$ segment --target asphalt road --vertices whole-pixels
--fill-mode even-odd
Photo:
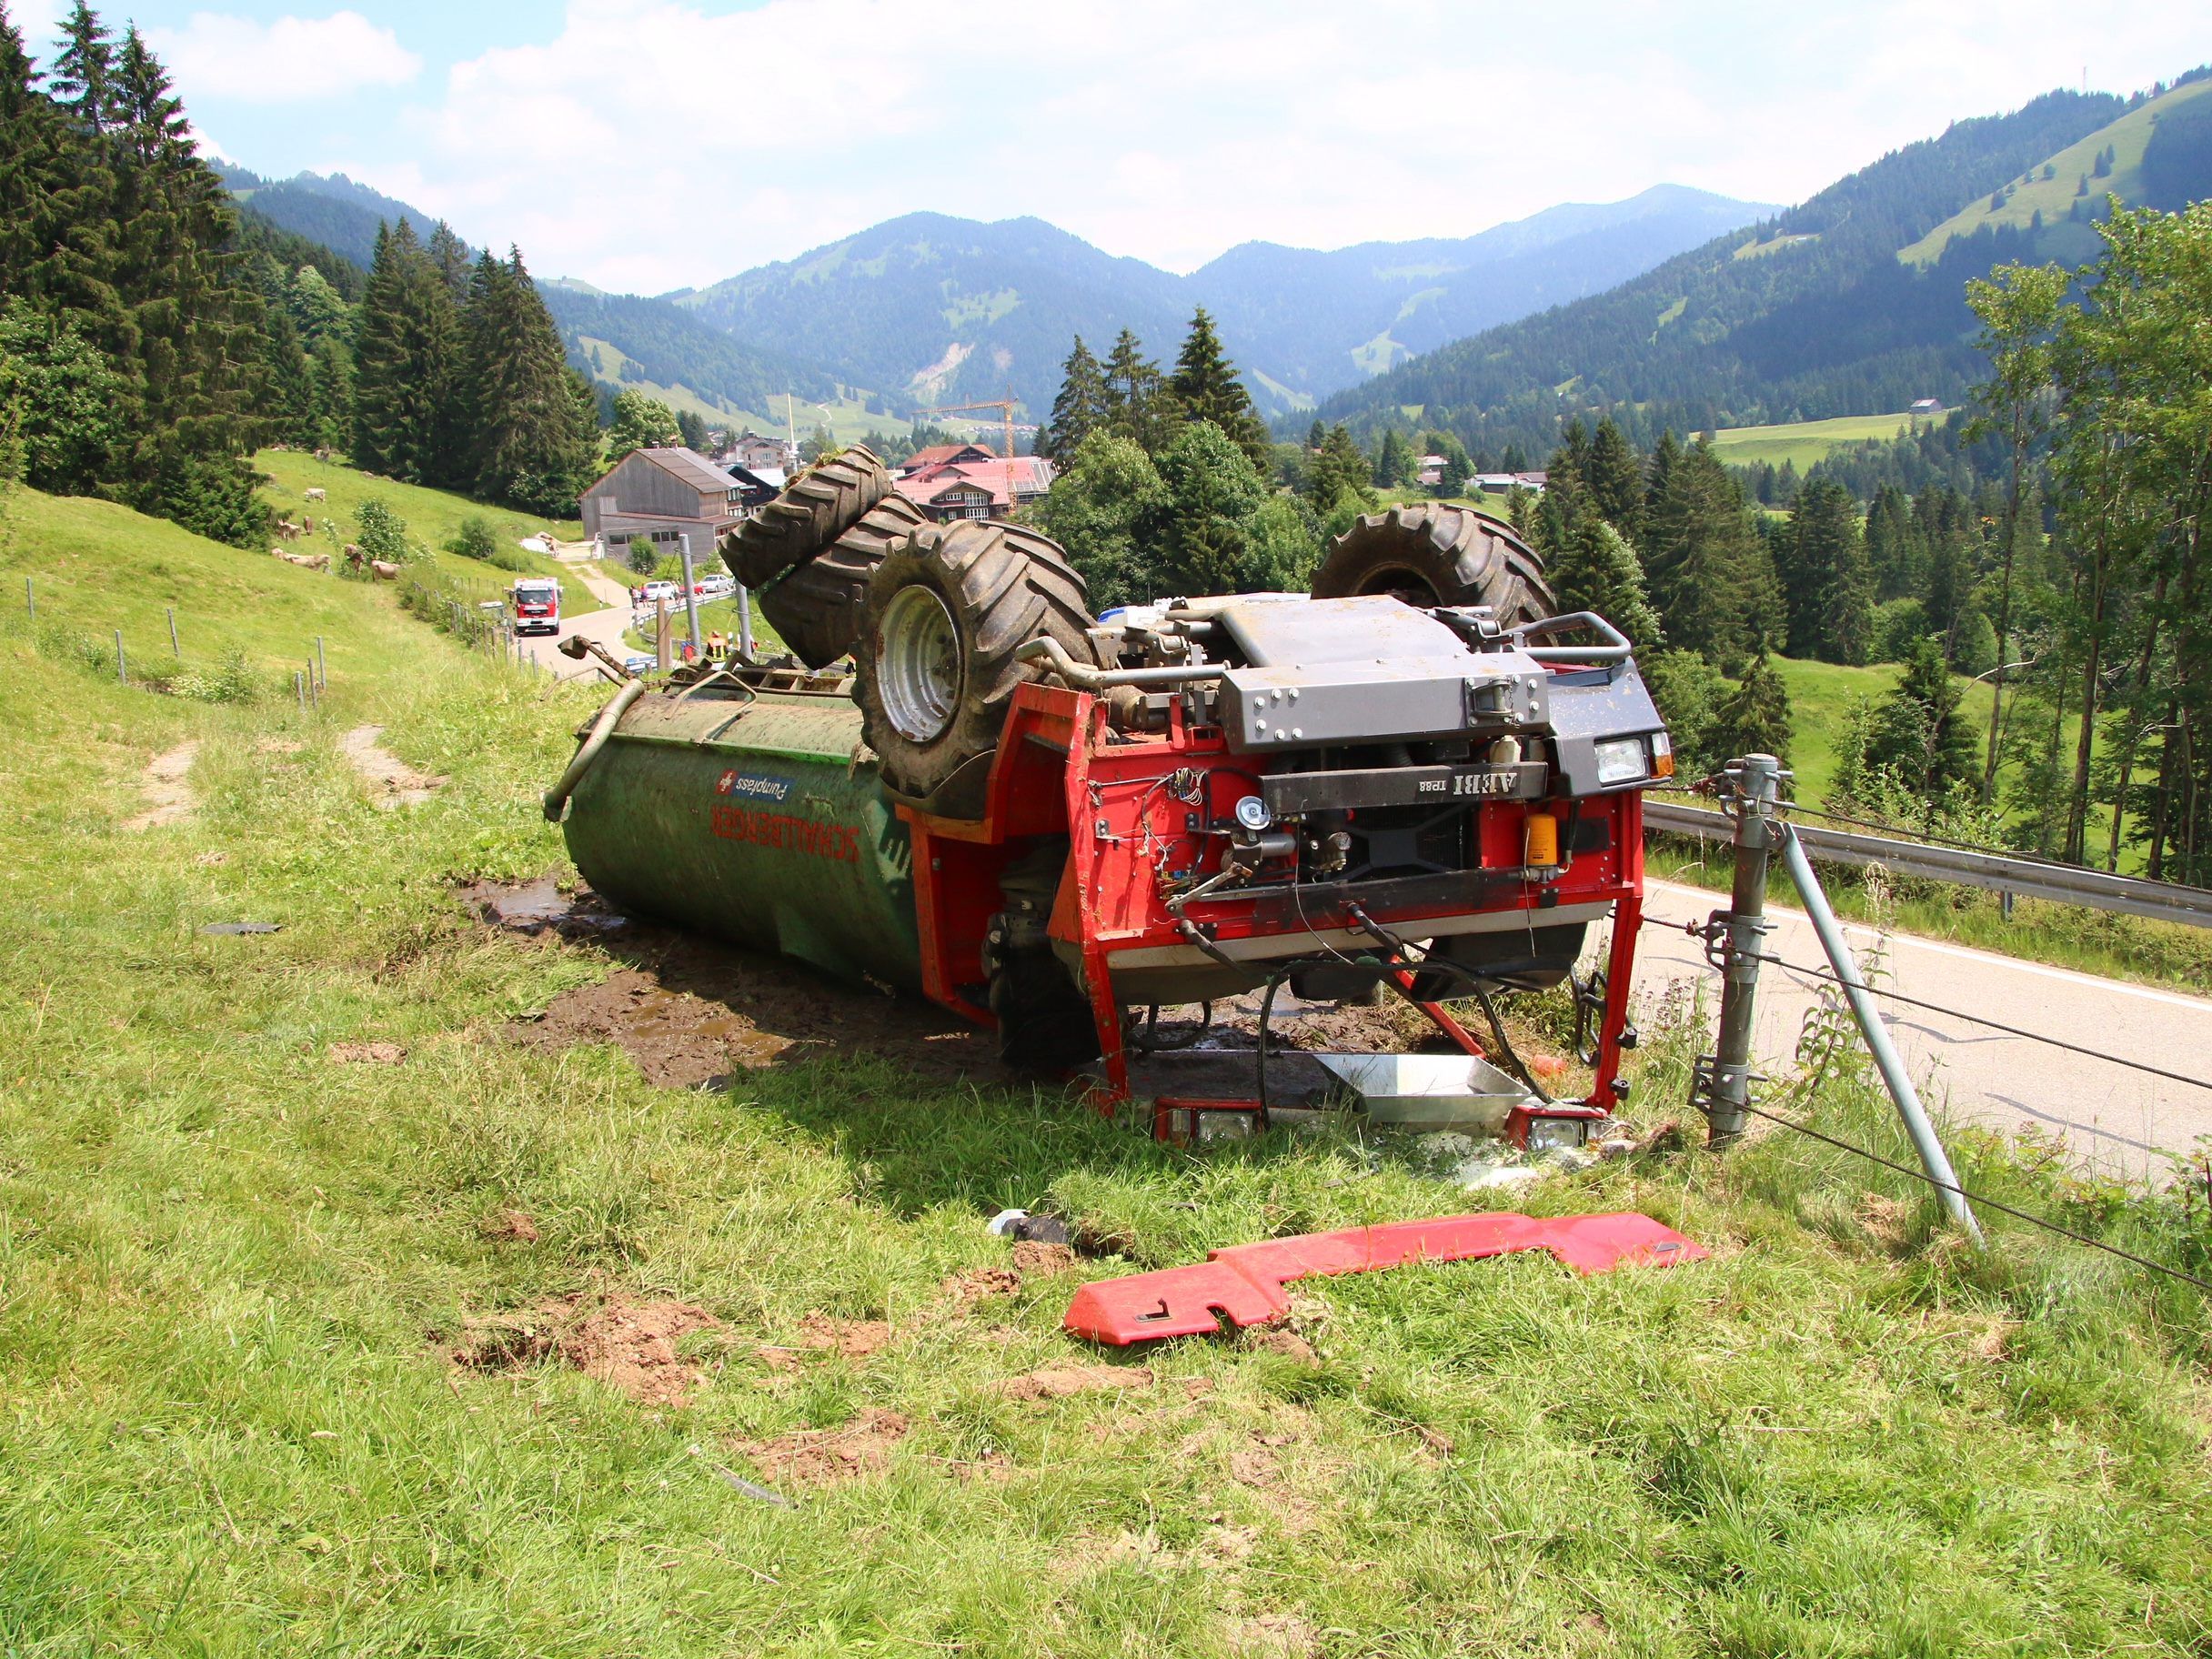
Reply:
[[[1932,1110],[1946,1101],[1953,1114],[2006,1127],[2031,1124],[2059,1133],[2083,1164],[2116,1174],[2158,1174],[2167,1167],[2161,1152],[2189,1152],[2199,1137],[2212,1137],[2212,1089],[2189,1086],[1976,1026],[1966,1021],[1879,998],[1886,1027]],[[1881,985],[1916,999],[2212,1081],[2212,1000],[2091,976],[1939,941],[1891,934],[1883,948]],[[1720,980],[1680,923],[1704,920],[1727,895],[1655,880],[1647,889],[1646,913],[1676,928],[1644,927],[1638,952],[1636,995],[1640,1007],[1654,1009],[1672,986],[1701,981],[1716,1005]],[[1755,1051],[1765,1070],[1778,1076],[1789,1070],[1805,1018],[1817,1004],[1824,981],[1769,964],[1762,970]],[[1826,969],[1819,940],[1801,911],[1770,904],[1767,952],[1790,963]],[[1869,928],[1846,927],[1860,960],[1881,941]]]

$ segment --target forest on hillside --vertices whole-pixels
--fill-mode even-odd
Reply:
[[[219,176],[200,156],[169,76],[134,25],[116,39],[83,0],[65,18],[49,72],[39,71],[0,0],[0,472],[51,493],[106,496],[238,546],[264,544],[269,529],[248,456],[265,443],[346,447],[361,467],[541,512],[565,514],[597,467],[600,445],[596,396],[565,364],[562,342],[518,253],[476,256],[441,223],[422,245],[407,224],[379,231],[367,273],[306,236],[236,208]]]
[[[1420,408],[1424,424],[1453,432],[1471,450],[1544,452],[1565,418],[1610,414],[1631,437],[1648,446],[1662,429],[1687,432],[1904,408],[1921,397],[1961,403],[1980,369],[1964,285],[2001,264],[2042,256],[2032,227],[1990,227],[1952,242],[1927,269],[1902,262],[1896,255],[1977,196],[1991,194],[2148,98],[2054,91],[2007,115],[1956,123],[1943,134],[1889,155],[1743,236],[1723,236],[1609,292],[1459,341],[1327,401],[1321,413],[1368,442],[1403,408]],[[2188,126],[2156,136],[2146,166],[2179,177],[2192,166]],[[2091,181],[2075,206],[2085,226],[2111,208]]]

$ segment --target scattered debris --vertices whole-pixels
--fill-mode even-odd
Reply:
[[[1061,1364],[1046,1366],[1005,1381],[999,1391],[1008,1398],[1029,1403],[1040,1403],[1097,1391],[1150,1387],[1154,1378],[1149,1367]]]
[[[822,1486],[881,1472],[888,1464],[891,1449],[909,1433],[909,1420],[899,1413],[868,1407],[851,1421],[832,1430],[804,1429],[768,1440],[734,1442],[736,1449],[775,1482]]]
[[[1886,1251],[1895,1252],[1904,1247],[1909,1241],[1916,1211],[1915,1204],[1869,1191],[1862,1196],[1853,1212],[1855,1219],[1877,1244]]]
[[[189,740],[152,758],[142,775],[142,785],[149,803],[148,809],[127,820],[121,827],[127,831],[139,831],[173,823],[193,815],[196,804],[186,781],[201,747],[196,740]]]
[[[745,1495],[778,1507],[793,1507],[790,1500],[771,1490],[744,1479],[720,1464],[710,1464],[709,1468],[715,1475]]]
[[[427,801],[449,779],[417,772],[379,744],[385,728],[366,724],[349,730],[340,739],[341,753],[377,794],[377,803],[383,810]]]
[[[1287,1284],[1301,1278],[1378,1271],[1398,1266],[1457,1262],[1542,1248],[1583,1274],[1610,1272],[1625,1265],[1671,1266],[1704,1258],[1705,1249],[1647,1216],[1627,1212],[1537,1220],[1513,1212],[1494,1212],[1379,1224],[1281,1238],[1212,1251],[1202,1263],[1091,1282],[1077,1292],[1063,1321],[1064,1329],[1095,1342],[1121,1345],[1171,1337],[1218,1333],[1224,1321],[1241,1327],[1280,1322],[1292,1312]]]
[[[203,935],[216,936],[237,936],[272,934],[281,930],[281,924],[250,920],[246,921],[209,923],[198,930]]]
[[[555,1357],[643,1404],[680,1406],[700,1369],[678,1356],[676,1340],[692,1331],[719,1328],[719,1322],[699,1306],[669,1301],[637,1303],[614,1294],[595,1300],[589,1292],[548,1302],[532,1311],[471,1317],[451,1355],[455,1363],[470,1369],[500,1372],[520,1369]]]
[[[1019,1209],[1007,1209],[999,1212],[986,1223],[986,1232],[994,1235],[1003,1236],[1010,1233],[1014,1224],[1027,1219],[1028,1212]]]
[[[404,1063],[407,1051],[399,1044],[382,1041],[346,1041],[332,1043],[328,1056],[336,1063],[393,1065]]]

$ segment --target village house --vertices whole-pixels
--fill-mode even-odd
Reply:
[[[730,440],[717,458],[719,465],[738,467],[758,473],[765,469],[774,469],[787,476],[798,469],[797,448],[785,438],[762,436],[749,430]]]
[[[978,458],[948,458],[908,471],[894,481],[894,488],[934,520],[1000,518],[1048,492],[1055,474],[1051,460],[1038,457],[994,457],[985,452]],[[975,449],[973,446],[942,446],[938,447],[959,453]]]
[[[900,477],[910,477],[946,466],[1000,459],[990,450],[973,443],[952,443],[927,447],[917,451],[896,468]]]
[[[659,545],[662,553],[675,553],[688,535],[694,559],[712,558],[721,536],[774,497],[777,488],[746,468],[724,469],[687,448],[643,448],[632,451],[586,490],[578,502],[586,533],[611,551],[642,537]]]
[[[1540,470],[1506,473],[1483,473],[1473,475],[1469,481],[1471,488],[1481,494],[1507,494],[1516,488],[1542,493],[1546,486],[1549,473]]]

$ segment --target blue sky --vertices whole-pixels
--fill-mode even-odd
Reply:
[[[172,68],[196,126],[221,154],[267,175],[341,170],[449,219],[472,241],[521,244],[535,270],[646,293],[709,282],[909,211],[1046,218],[1106,249],[1185,271],[1244,239],[1332,247],[1366,239],[1465,235],[1562,201],[1604,201],[1671,181],[1753,200],[1793,202],[1890,149],[2063,84],[2127,92],[2212,58],[2212,25],[2200,4],[2090,5],[2075,0],[1856,0],[1855,4],[1584,0],[1546,8],[1433,0],[1119,0],[1093,5],[1041,0],[357,0],[337,6],[260,0],[139,0],[96,8],[114,27],[134,17]],[[5,0],[35,53],[45,51],[65,0]]]

